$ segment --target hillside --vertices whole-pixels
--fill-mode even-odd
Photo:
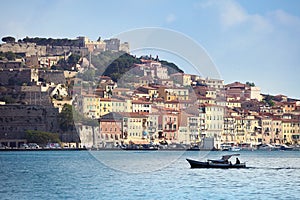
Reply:
[[[98,55],[93,55],[92,58],[92,64],[97,68],[96,75],[100,76],[101,75],[109,76],[115,81],[119,79],[124,74],[133,68],[134,64],[139,64],[141,63],[140,59],[145,57],[136,58],[136,57],[127,53],[121,52],[115,52],[105,51]],[[161,62],[162,66],[168,67],[169,74],[177,73],[180,72],[184,72],[178,66],[171,62],[161,60],[158,61]]]

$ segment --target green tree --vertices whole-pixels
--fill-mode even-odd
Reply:
[[[67,62],[71,67],[75,66],[78,62],[80,59],[80,55],[76,54],[73,54],[69,56]]]
[[[94,81],[95,77],[95,70],[93,69],[89,69],[85,71],[82,75],[82,79],[85,81]]]
[[[15,42],[15,38],[10,36],[6,36],[8,37],[3,37],[2,40],[3,42],[10,43],[14,43]]]
[[[273,102],[274,97],[270,95],[266,95],[263,100],[263,101],[269,105],[269,106],[273,107],[275,105],[274,100]]]
[[[74,130],[75,126],[74,125],[73,114],[73,110],[71,105],[67,104],[65,104],[62,109],[58,116],[58,120],[60,128],[63,131],[70,131]]]
[[[19,41],[27,43],[36,43],[38,45],[42,45],[59,46],[80,46],[80,41],[77,39],[74,40],[65,38],[61,39],[45,38],[40,38],[38,37],[32,38],[27,37]]]
[[[8,52],[7,52],[4,54],[7,59],[10,60],[15,60],[16,58],[16,54],[10,51]]]
[[[84,117],[83,115],[76,110],[70,105],[69,104],[65,104],[61,112],[58,117],[59,125],[62,131],[71,131],[75,130],[75,126],[74,122],[78,122],[91,126],[95,127],[99,125],[97,120],[92,119]]]
[[[115,58],[110,61],[112,62],[106,63],[109,65],[104,66],[105,70],[103,73],[103,75],[109,76],[113,79],[112,80],[116,81],[121,77],[127,72],[134,67],[134,64],[138,64],[141,63],[140,59],[136,58],[131,55],[126,53],[119,52],[115,54],[111,53],[111,58]]]
[[[247,85],[251,87],[255,87],[255,83],[253,82],[251,83],[247,81],[246,84]]]
[[[175,64],[174,63],[163,60],[158,61],[162,64],[162,66],[169,68],[168,69],[169,76],[170,74],[179,73],[183,73],[185,72],[181,69]]]
[[[40,131],[31,130],[27,130],[26,133],[25,137],[28,142],[32,143],[36,143],[40,144],[45,145],[50,142],[55,143],[60,143],[59,135],[57,133],[53,133]]]

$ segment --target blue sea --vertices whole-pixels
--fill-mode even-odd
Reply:
[[[22,152],[0,152],[0,199],[110,199],[211,199],[300,199],[300,151],[239,151],[241,162],[246,161],[249,168],[243,169],[191,169],[185,158],[190,158],[202,160],[220,158],[226,152],[213,152],[155,151],[26,151]]]

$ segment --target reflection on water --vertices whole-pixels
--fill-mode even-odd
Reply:
[[[185,158],[204,160],[208,158],[219,158],[225,152],[178,152],[174,151],[138,152],[117,152],[113,151],[83,152],[0,152],[0,199],[111,199],[115,198],[120,199],[230,199],[297,199],[300,185],[300,152],[258,152],[239,152],[241,161],[247,161],[248,169],[191,169]]]

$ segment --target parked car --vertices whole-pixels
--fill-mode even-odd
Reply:
[[[20,147],[20,148],[24,149],[28,149],[30,147],[28,145],[24,143],[25,144],[21,144]]]
[[[33,149],[37,149],[40,148],[38,144],[34,143],[30,143],[28,144],[29,148]]]
[[[51,148],[49,149],[57,148],[61,148],[60,144],[58,143],[48,143],[46,146],[46,148]]]

